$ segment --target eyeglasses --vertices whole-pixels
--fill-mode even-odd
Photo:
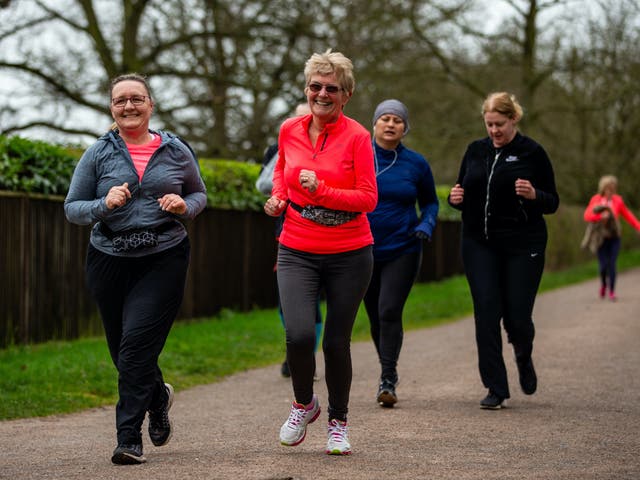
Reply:
[[[344,89],[336,85],[325,85],[318,83],[311,83],[307,86],[312,92],[317,93],[321,92],[323,88],[324,88],[327,94],[335,94]]]
[[[120,97],[112,99],[111,103],[115,107],[124,108],[129,100],[134,106],[139,106],[145,103],[145,100],[150,96],[138,95],[134,95],[129,97]]]

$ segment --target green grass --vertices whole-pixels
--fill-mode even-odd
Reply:
[[[52,342],[36,345],[11,347],[0,351],[0,419],[10,419],[72,412],[104,405],[113,405],[117,399],[117,376],[108,354],[105,340],[101,337],[65,342]],[[179,390],[201,384],[216,382],[228,375],[245,370],[279,363],[284,357],[284,335],[276,310],[270,309],[241,313],[225,311],[215,318],[177,323],[172,330],[160,360],[165,377]],[[465,276],[456,276],[437,283],[415,284],[405,308],[404,322],[406,330],[424,328],[456,320],[471,313],[472,307]],[[597,271],[596,262],[592,261],[560,272],[546,272],[540,285],[543,291],[594,278]],[[364,309],[360,308],[353,334],[354,341],[369,341],[368,322]],[[618,264],[620,270],[640,266],[640,250],[621,253]]]

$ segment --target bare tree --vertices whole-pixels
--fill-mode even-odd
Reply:
[[[285,1],[227,0],[120,0],[116,6],[114,1],[68,0],[64,3],[36,0],[30,10],[14,4],[1,15],[21,19],[13,29],[4,20],[0,32],[0,69],[11,71],[22,82],[15,93],[0,101],[1,133],[19,132],[36,126],[67,134],[95,137],[105,130],[110,123],[106,96],[109,79],[119,74],[134,71],[149,75],[156,99],[156,116],[161,125],[187,137],[205,155],[245,157],[263,148],[264,135],[275,131],[283,113],[287,111],[295,96],[292,63],[301,64],[298,43],[308,35],[308,28],[315,12],[303,3],[292,5]],[[17,113],[31,111],[30,120]],[[105,118],[100,121],[86,122],[87,118]],[[36,35],[38,31],[46,33],[41,38]]]
[[[560,173],[567,185],[569,200],[585,202],[596,189],[598,177],[605,174],[614,174],[620,177],[620,191],[632,205],[640,206],[635,183],[628,180],[640,176],[640,138],[636,133],[640,128],[640,52],[637,47],[640,42],[640,5],[632,0],[599,0],[596,5],[593,16],[584,18],[580,25],[579,34],[574,34],[570,39],[571,43],[564,53],[563,63],[566,67],[553,76],[561,87],[562,97],[558,97],[558,106],[564,120],[555,124],[564,141],[565,160],[560,168]]]

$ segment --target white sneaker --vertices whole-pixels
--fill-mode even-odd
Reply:
[[[333,418],[328,424],[328,439],[326,453],[330,455],[348,455],[352,453],[350,444],[348,439],[347,428],[347,423]]]
[[[312,402],[306,407],[293,401],[289,416],[287,420],[282,426],[280,432],[280,442],[282,445],[293,446],[300,444],[305,438],[307,425],[315,421],[320,414],[320,408],[317,396],[314,393]]]

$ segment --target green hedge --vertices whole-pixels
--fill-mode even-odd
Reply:
[[[200,167],[202,176],[207,188],[208,205],[215,208],[261,211],[266,198],[254,187],[260,170],[260,165],[250,163],[218,159],[200,159]]]
[[[72,174],[78,157],[73,155],[69,149],[39,141],[32,141],[15,136],[11,137],[0,136],[0,189],[4,190],[63,195],[67,192]]]

